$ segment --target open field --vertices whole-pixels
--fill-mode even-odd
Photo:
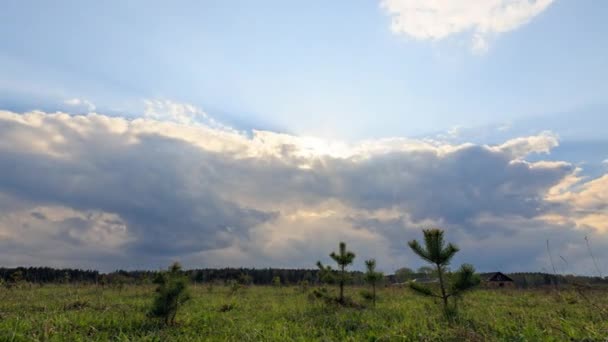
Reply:
[[[587,293],[593,305],[574,292],[543,290],[477,290],[466,295],[462,303],[458,322],[449,326],[442,317],[439,304],[430,299],[418,297],[405,288],[385,288],[380,290],[377,306],[360,309],[335,307],[309,298],[310,288],[306,293],[298,287],[248,287],[231,294],[228,287],[216,286],[210,291],[206,286],[191,286],[192,299],[178,313],[176,326],[165,327],[145,316],[152,302],[154,286],[127,286],[121,289],[82,285],[33,285],[29,287],[0,290],[0,340],[5,341],[165,341],[169,340],[182,341],[306,341],[310,340],[333,341],[488,341],[496,340],[515,341],[608,341],[608,321],[599,311],[608,308],[608,297],[606,292]],[[363,303],[359,293],[363,288],[349,288],[347,294]]]

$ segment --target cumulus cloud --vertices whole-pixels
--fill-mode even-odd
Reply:
[[[391,27],[393,32],[397,34],[403,34],[419,40],[440,40],[453,35],[463,33],[471,33],[471,49],[476,52],[485,52],[488,48],[488,40],[493,36],[514,30],[525,24],[548,8],[555,0],[443,0],[431,1],[409,0],[382,0],[381,5],[389,14],[392,20]]]
[[[553,248],[573,251],[569,256],[582,260],[578,251],[584,235],[594,236],[600,245],[606,243],[601,222],[592,216],[606,212],[598,195],[608,182],[602,179],[586,181],[577,176],[577,168],[567,162],[527,161],[529,154],[547,153],[557,145],[557,137],[547,133],[514,139],[498,145],[452,144],[434,141],[397,138],[348,143],[262,131],[247,134],[181,118],[200,111],[194,107],[169,107],[170,118],[149,115],[133,120],[96,114],[82,115],[36,112],[19,114],[0,110],[0,247],[3,264],[46,264],[111,268],[122,267],[157,267],[179,258],[189,266],[262,266],[311,267],[341,240],[347,241],[362,257],[376,257],[385,269],[419,263],[406,249],[406,240],[419,237],[421,227],[444,226],[450,239],[466,247],[459,260],[476,263],[481,269],[538,270],[544,262],[542,247],[548,237],[556,240]],[[585,211],[589,214],[572,225],[572,214]]]
[[[503,152],[510,154],[512,158],[518,158],[516,159],[524,158],[532,153],[543,153],[548,154],[551,150],[559,145],[557,136],[549,132],[544,132],[536,136],[515,138],[508,141],[503,144],[496,147],[495,148]]]
[[[558,220],[562,222],[570,222],[577,227],[593,229],[603,233],[608,233],[608,174],[595,179],[584,182],[583,177],[572,176],[565,179],[553,189],[549,193],[547,197],[548,201],[556,203],[564,207],[561,212],[567,212],[567,215],[551,215],[546,219],[551,220]]]

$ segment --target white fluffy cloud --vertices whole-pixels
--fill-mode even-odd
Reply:
[[[72,98],[72,99],[65,100],[64,103],[65,104],[69,106],[74,107],[78,109],[83,110],[87,112],[91,112],[95,111],[96,107],[93,103],[85,99],[76,98]]]
[[[232,128],[224,125],[214,119],[202,110],[191,104],[175,102],[170,100],[148,99],[144,101],[144,117],[147,118],[159,121],[170,122],[187,125],[204,125],[213,128],[232,131]]]
[[[608,174],[598,178],[585,182],[582,178],[574,175],[565,179],[548,193],[547,200],[560,204],[566,207],[562,212],[567,212],[567,215],[548,215],[547,220],[557,220],[563,223],[568,222],[578,227],[586,227],[594,229],[603,233],[608,233]]]
[[[471,32],[472,36],[471,43],[472,49],[477,52],[484,52],[488,47],[488,39],[495,35],[514,30],[530,21],[534,17],[546,10],[554,0],[382,0],[381,5],[392,17],[392,31],[397,34],[403,34],[421,40],[440,40],[455,34]]]
[[[577,175],[578,169],[566,161],[528,161],[529,154],[549,153],[558,143],[556,136],[547,133],[510,140],[498,145],[452,144],[433,141],[397,138],[366,141],[352,144],[262,131],[245,134],[204,123],[150,117],[132,120],[95,114],[82,115],[36,112],[20,114],[0,110],[0,251],[0,264],[46,264],[109,269],[120,267],[156,267],[179,258],[189,266],[262,266],[311,267],[341,240],[348,242],[362,258],[375,257],[387,271],[402,265],[416,266],[418,262],[407,250],[405,241],[419,237],[421,227],[440,226],[447,230],[449,239],[464,245],[458,261],[473,262],[483,270],[540,270],[544,263],[543,243],[551,237],[554,249],[575,262],[585,262],[579,251],[587,234],[600,246],[608,246],[601,215],[607,213],[602,195],[608,186],[604,178],[586,181]],[[169,105],[169,112],[181,117],[199,109]]]

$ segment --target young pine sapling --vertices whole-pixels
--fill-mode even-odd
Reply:
[[[374,307],[376,303],[376,286],[384,277],[383,273],[376,271],[376,259],[370,259],[365,261],[366,267],[366,271],[364,279],[367,283],[371,285],[372,289],[372,296],[371,296]]]
[[[176,262],[166,271],[158,274],[154,281],[158,286],[156,290],[156,297],[154,300],[152,308],[149,314],[152,317],[162,318],[167,325],[175,323],[175,317],[180,306],[181,306],[191,298],[188,292],[188,278],[183,274],[180,264]]]
[[[329,255],[338,265],[337,280],[339,287],[339,294],[338,301],[341,305],[345,303],[344,296],[344,288],[349,276],[345,268],[353,263],[355,256],[353,252],[347,250],[345,242],[340,242],[339,247],[339,253],[333,252]],[[332,282],[334,279],[334,272],[330,266],[325,266],[319,261],[317,264],[320,270],[319,275],[322,282]]]
[[[458,247],[450,243],[446,245],[443,237],[444,233],[441,229],[428,229],[423,231],[424,237],[424,247],[415,240],[410,241],[408,244],[413,251],[424,260],[435,266],[438,277],[440,293],[436,293],[429,287],[421,285],[415,282],[410,282],[410,288],[419,294],[432,297],[440,298],[443,303],[444,312],[448,318],[452,318],[452,316],[455,312],[455,305],[450,307],[449,302],[449,298],[457,299],[464,292],[479,284],[480,280],[476,274],[473,266],[465,263],[454,275],[449,285],[447,279],[446,269],[454,255],[459,251]]]

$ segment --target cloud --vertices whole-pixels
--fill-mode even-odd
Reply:
[[[510,154],[512,158],[522,159],[532,153],[543,153],[548,154],[551,150],[559,145],[557,136],[549,132],[543,132],[537,136],[514,138],[495,148],[503,152]]]
[[[585,182],[582,177],[573,176],[565,179],[548,193],[547,200],[565,207],[562,209],[563,215],[551,215],[546,219],[551,220],[557,220],[561,222],[569,222],[578,227],[593,229],[603,233],[608,233],[608,173],[598,178]]]
[[[173,122],[180,124],[191,125],[201,124],[210,127],[223,130],[234,131],[231,127],[225,125],[219,122],[197,107],[191,104],[185,103],[180,103],[165,99],[161,100],[157,99],[148,99],[144,101],[144,117],[155,120]]]
[[[605,212],[600,195],[606,181],[580,179],[577,168],[566,161],[528,161],[529,155],[547,153],[558,144],[557,137],[547,133],[513,139],[497,145],[453,144],[438,141],[395,138],[349,143],[263,131],[246,133],[180,118],[201,111],[194,107],[168,105],[169,117],[146,116],[132,120],[98,114],[78,115],[37,112],[19,114],[0,110],[0,248],[0,259],[9,264],[46,264],[110,269],[119,268],[156,268],[178,258],[189,267],[216,266],[253,266],[312,267],[317,259],[325,257],[339,240],[347,241],[362,257],[376,257],[385,270],[420,263],[406,248],[405,241],[420,237],[420,228],[439,225],[447,230],[449,239],[464,246],[458,260],[472,262],[484,270],[540,270],[544,261],[543,245],[550,236],[556,251],[571,251],[572,265],[585,260],[579,252],[584,235],[592,236],[602,248],[608,244],[600,218]]]
[[[72,98],[64,101],[64,105],[65,104],[74,108],[84,110],[88,112],[94,112],[96,108],[96,106],[91,102],[85,99],[76,98]]]
[[[391,29],[396,34],[402,34],[420,40],[441,40],[456,34],[471,33],[471,47],[474,52],[485,52],[488,48],[488,40],[496,35],[514,30],[525,24],[548,8],[555,0],[444,0],[430,1],[408,0],[382,0],[381,5],[391,17]]]

